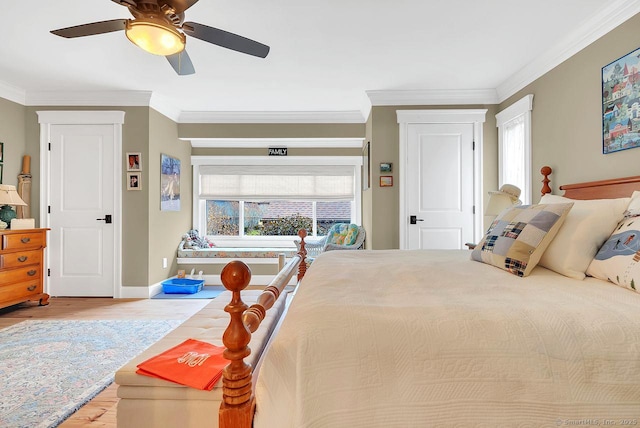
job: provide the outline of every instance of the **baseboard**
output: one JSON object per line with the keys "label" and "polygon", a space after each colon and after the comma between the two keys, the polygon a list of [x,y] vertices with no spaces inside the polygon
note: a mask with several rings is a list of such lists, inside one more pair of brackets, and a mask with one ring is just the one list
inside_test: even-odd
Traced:
{"label": "baseboard", "polygon": [[[146,287],[130,286],[121,288],[120,298],[150,298],[162,292],[162,281],[161,281]],[[248,289],[261,288],[270,284],[276,275],[252,275]],[[205,285],[223,285],[221,281],[220,275],[203,275],[203,279],[205,280]],[[295,285],[297,281],[297,277],[295,274],[291,279],[288,285]]]}

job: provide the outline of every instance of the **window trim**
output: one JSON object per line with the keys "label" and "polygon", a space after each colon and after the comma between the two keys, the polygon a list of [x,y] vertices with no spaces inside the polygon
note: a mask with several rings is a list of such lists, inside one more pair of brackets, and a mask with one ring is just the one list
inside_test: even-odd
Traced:
{"label": "window trim", "polygon": [[[191,157],[192,173],[192,195],[193,207],[192,228],[199,230],[206,230],[204,204],[199,197],[200,191],[199,184],[200,166],[233,165],[273,165],[285,168],[292,165],[311,165],[315,166],[330,165],[348,165],[354,167],[354,183],[355,187],[352,216],[352,221],[357,224],[361,224],[362,219],[361,206],[361,176],[360,169],[362,162],[362,156],[289,156],[285,157],[261,156],[217,156],[195,155]],[[239,247],[269,247],[289,247],[293,245],[290,237],[223,237],[217,236],[212,238],[218,246]]]}
{"label": "window trim", "polygon": [[524,161],[525,173],[525,188],[522,189],[521,198],[524,204],[528,204],[532,203],[532,194],[531,167],[532,163],[531,152],[531,113],[533,106],[533,94],[528,94],[500,112],[496,114],[496,125],[498,129],[498,188],[504,184],[503,154],[504,148],[504,125],[521,116],[524,118],[524,143],[525,157]]}

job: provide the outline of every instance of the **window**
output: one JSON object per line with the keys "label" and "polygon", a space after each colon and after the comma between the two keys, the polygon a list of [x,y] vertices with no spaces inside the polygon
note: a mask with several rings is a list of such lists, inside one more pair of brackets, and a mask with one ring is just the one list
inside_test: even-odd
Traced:
{"label": "window", "polygon": [[533,95],[527,95],[496,115],[499,143],[499,187],[506,183],[518,186],[522,190],[520,199],[526,204],[530,204],[532,200],[531,179],[531,115]]}
{"label": "window", "polygon": [[360,173],[361,157],[290,157],[284,158],[262,157],[229,157],[193,156],[192,161],[194,169],[194,227],[208,236],[219,246],[292,246],[292,240],[300,228],[306,228],[312,236],[323,236],[333,223],[342,222],[360,223],[360,193],[356,191],[360,185]]}

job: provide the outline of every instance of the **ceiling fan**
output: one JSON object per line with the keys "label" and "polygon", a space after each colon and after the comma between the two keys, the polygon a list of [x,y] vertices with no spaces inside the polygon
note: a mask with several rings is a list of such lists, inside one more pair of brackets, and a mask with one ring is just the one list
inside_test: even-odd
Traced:
{"label": "ceiling fan", "polygon": [[184,12],[199,0],[111,0],[128,8],[135,19],[118,19],[91,23],[59,29],[50,32],[56,35],[67,38],[73,38],[106,33],[123,30],[129,40],[144,50],[153,54],[165,56],[178,75],[189,75],[195,72],[192,62],[185,49],[186,35],[226,48],[258,57],[265,58],[269,52],[269,46],[233,33],[194,22],[184,22]]}

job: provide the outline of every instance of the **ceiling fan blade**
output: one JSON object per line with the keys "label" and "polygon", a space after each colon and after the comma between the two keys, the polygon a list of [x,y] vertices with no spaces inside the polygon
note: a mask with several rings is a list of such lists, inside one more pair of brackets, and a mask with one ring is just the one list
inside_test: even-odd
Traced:
{"label": "ceiling fan blade", "polygon": [[179,53],[167,56],[166,57],[169,62],[178,75],[187,75],[194,74],[195,70],[190,58],[185,49]]}
{"label": "ceiling fan blade", "polygon": [[265,58],[269,52],[270,47],[250,39],[222,30],[193,22],[185,22],[181,29],[187,34],[198,39],[230,49],[258,57]]}
{"label": "ceiling fan blade", "polygon": [[[158,2],[161,8],[163,4],[165,4],[174,9],[176,14],[181,14],[195,4],[199,0],[159,0]],[[119,0],[112,0],[117,1]],[[131,0],[124,0],[129,1]]]}
{"label": "ceiling fan blade", "polygon": [[51,31],[52,34],[67,38],[71,38],[87,36],[100,34],[123,30],[126,28],[126,19],[118,19],[116,20],[102,21],[54,30]]}

